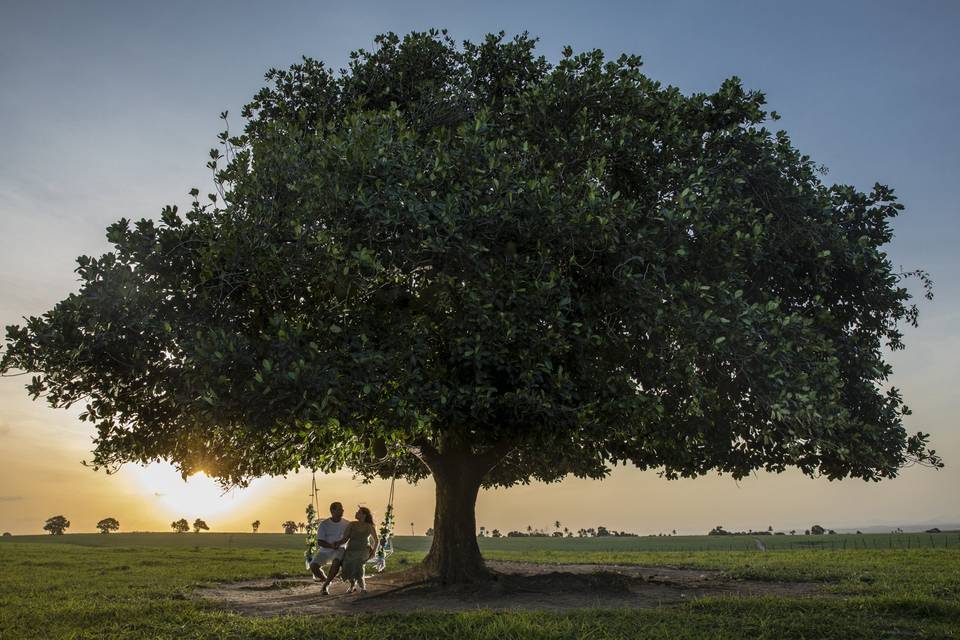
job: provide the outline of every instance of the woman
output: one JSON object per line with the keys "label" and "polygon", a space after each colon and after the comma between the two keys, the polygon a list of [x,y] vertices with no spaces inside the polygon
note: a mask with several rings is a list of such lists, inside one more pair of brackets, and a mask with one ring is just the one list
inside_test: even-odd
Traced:
{"label": "woman", "polygon": [[360,594],[366,594],[364,568],[365,562],[374,555],[378,540],[376,530],[371,511],[366,507],[360,506],[355,515],[356,520],[349,523],[341,539],[333,546],[337,547],[347,542],[347,547],[342,560],[341,578],[350,582],[347,593],[353,593],[359,584]]}

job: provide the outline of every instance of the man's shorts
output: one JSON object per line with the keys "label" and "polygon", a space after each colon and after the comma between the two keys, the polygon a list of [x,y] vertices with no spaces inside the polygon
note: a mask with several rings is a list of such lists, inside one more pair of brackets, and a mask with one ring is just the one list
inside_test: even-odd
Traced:
{"label": "man's shorts", "polygon": [[345,549],[344,547],[334,549],[322,547],[319,547],[311,560],[311,564],[322,566],[335,560],[338,561],[342,561]]}

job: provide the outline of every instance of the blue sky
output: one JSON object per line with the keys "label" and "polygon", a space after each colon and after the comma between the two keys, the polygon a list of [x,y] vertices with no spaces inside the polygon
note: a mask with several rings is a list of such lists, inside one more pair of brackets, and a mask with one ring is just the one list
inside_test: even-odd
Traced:
{"label": "blue sky", "polygon": [[[763,90],[798,147],[829,168],[826,180],[868,188],[877,181],[893,186],[906,206],[889,253],[898,266],[929,269],[935,282],[935,301],[921,303],[921,327],[907,332],[907,352],[894,354],[895,379],[915,413],[908,427],[930,431],[949,466],[945,471],[910,470],[883,490],[825,488],[819,480],[782,485],[818,499],[857,502],[860,520],[884,520],[892,507],[915,518],[960,518],[960,505],[948,488],[960,481],[960,446],[952,381],[960,378],[960,289],[959,285],[960,212],[954,190],[960,171],[960,130],[956,125],[960,95],[960,2],[578,2],[339,2],[6,2],[0,15],[0,323],[11,324],[23,315],[41,313],[74,289],[73,258],[105,251],[104,227],[117,218],[156,217],[164,204],[187,205],[190,187],[209,187],[205,156],[221,126],[217,114],[228,108],[234,115],[261,85],[267,68],[288,66],[305,54],[343,68],[352,49],[371,46],[375,34],[446,27],[455,39],[480,40],[486,32],[529,33],[540,38],[539,53],[556,62],[567,43],[577,50],[600,48],[613,58],[624,52],[642,55],[647,75],[688,92],[713,90],[728,76],[739,75],[748,88]],[[65,460],[80,460],[90,437],[70,416],[28,403],[17,381],[3,380],[0,391],[0,451],[17,453],[22,474],[40,435],[59,441]],[[28,500],[0,500],[0,519],[46,497],[25,490]],[[706,486],[722,499],[730,482]],[[624,475],[624,488],[637,478]]]}

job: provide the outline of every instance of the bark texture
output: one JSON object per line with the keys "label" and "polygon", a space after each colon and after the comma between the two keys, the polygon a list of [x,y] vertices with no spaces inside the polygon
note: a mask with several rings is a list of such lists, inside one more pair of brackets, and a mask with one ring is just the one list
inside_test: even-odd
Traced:
{"label": "bark texture", "polygon": [[476,531],[475,504],[483,477],[487,470],[486,466],[464,456],[443,456],[432,461],[430,465],[436,485],[436,498],[433,541],[429,552],[424,561],[425,566],[445,584],[459,584],[476,582],[489,579],[489,573],[486,568],[478,547]]}

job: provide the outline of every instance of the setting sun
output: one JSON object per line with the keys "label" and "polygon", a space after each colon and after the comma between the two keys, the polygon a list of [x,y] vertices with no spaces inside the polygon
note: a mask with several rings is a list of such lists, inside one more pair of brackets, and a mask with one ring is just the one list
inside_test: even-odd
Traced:
{"label": "setting sun", "polygon": [[168,463],[155,463],[145,466],[133,467],[131,470],[145,491],[149,492],[149,500],[172,515],[195,517],[207,517],[228,512],[248,500],[255,490],[250,487],[243,489],[234,489],[225,492],[215,480],[209,477],[203,471],[194,474],[183,480],[177,470]]}

